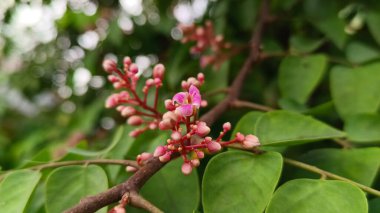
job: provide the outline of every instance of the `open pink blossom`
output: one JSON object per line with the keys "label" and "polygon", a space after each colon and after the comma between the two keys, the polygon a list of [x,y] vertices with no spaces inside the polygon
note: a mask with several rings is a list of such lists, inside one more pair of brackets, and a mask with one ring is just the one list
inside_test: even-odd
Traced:
{"label": "open pink blossom", "polygon": [[182,92],[178,93],[173,97],[173,101],[179,105],[176,109],[176,113],[177,113],[184,116],[189,116],[193,115],[195,110],[200,108],[201,102],[201,96],[199,91],[197,87],[193,85],[191,85],[189,89],[189,92]]}

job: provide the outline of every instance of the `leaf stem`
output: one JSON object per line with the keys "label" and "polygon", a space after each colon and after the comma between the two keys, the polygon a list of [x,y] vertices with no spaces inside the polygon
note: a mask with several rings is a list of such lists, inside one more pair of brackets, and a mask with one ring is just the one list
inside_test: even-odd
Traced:
{"label": "leaf stem", "polygon": [[315,166],[310,165],[302,162],[287,158],[284,158],[284,162],[290,165],[315,173],[319,174],[323,177],[326,177],[332,179],[344,181],[349,183],[358,187],[364,191],[376,196],[380,197],[380,191],[377,190],[364,185],[356,182],[349,179],[321,169]]}

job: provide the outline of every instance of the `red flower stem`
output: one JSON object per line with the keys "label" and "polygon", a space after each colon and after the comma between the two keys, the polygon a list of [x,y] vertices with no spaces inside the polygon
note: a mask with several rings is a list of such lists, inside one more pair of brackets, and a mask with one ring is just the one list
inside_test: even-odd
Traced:
{"label": "red flower stem", "polygon": [[221,146],[225,146],[238,142],[236,138],[235,139],[225,142],[220,142]]}
{"label": "red flower stem", "polygon": [[139,111],[136,111],[136,115],[143,115],[144,116],[156,118],[157,116],[154,114],[150,114]]}
{"label": "red flower stem", "polygon": [[157,110],[158,98],[158,87],[155,87],[155,94],[154,103],[154,107],[152,107],[156,110]]}

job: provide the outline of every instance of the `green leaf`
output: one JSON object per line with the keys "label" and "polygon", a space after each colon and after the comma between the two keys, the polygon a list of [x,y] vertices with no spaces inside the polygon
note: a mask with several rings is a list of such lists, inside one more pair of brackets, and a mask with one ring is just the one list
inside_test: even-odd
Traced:
{"label": "green leaf", "polygon": [[346,51],[346,55],[348,60],[353,63],[362,63],[366,62],[379,58],[380,54],[379,50],[371,46],[365,44],[361,42],[350,42],[347,46]]}
{"label": "green leaf", "polygon": [[310,96],[321,80],[323,76],[326,69],[327,62],[327,58],[323,55],[312,55],[303,57],[297,56],[292,56],[284,58],[281,63],[279,69],[279,87],[283,97],[291,99],[296,101],[299,103],[306,103]]}
{"label": "green leaf", "polygon": [[[301,161],[336,174],[347,178],[359,183],[369,186],[371,186],[378,172],[380,165],[380,148],[376,147],[370,147],[372,148],[352,149],[331,149],[333,148],[313,150],[301,156],[300,159]],[[301,170],[297,170],[296,177],[318,178],[321,176]]]}
{"label": "green leaf", "polygon": [[[144,186],[141,191],[143,197],[145,198],[162,210],[169,213],[171,212],[175,213],[182,212],[191,212],[198,207],[200,193],[199,190],[198,176],[195,169],[189,176],[184,176],[181,171],[182,159],[178,159],[169,163],[162,169],[151,178]],[[135,210],[134,212],[139,210]]]}
{"label": "green leaf", "polygon": [[339,114],[344,118],[350,115],[365,113],[375,113],[379,109],[380,103],[380,63],[374,63],[372,64],[356,68],[334,67],[331,72],[330,81],[330,85],[334,104]]}
{"label": "green leaf", "polygon": [[335,213],[339,212],[350,213],[367,213],[368,209],[367,201],[364,193],[358,188],[348,183],[340,181],[330,180],[321,180],[297,179],[288,182],[281,186],[275,193],[265,213],[321,213]]}
{"label": "green leaf", "polygon": [[[320,31],[325,34],[327,38],[333,42],[338,48],[342,49],[344,45],[348,38],[344,30],[345,26],[344,21],[338,18],[338,13],[339,7],[338,2],[334,1],[325,0],[319,1],[310,0],[306,0],[304,3],[304,12],[308,20]],[[323,5],[323,7],[320,6]]]}
{"label": "green leaf", "polygon": [[344,129],[347,133],[348,138],[350,141],[357,142],[380,142],[380,115],[376,114],[359,114],[361,115],[356,115],[348,117],[345,121],[345,124]]}
{"label": "green leaf", "polygon": [[256,125],[256,129],[255,133],[259,138],[262,145],[292,145],[332,138],[337,138],[345,136],[344,133],[320,121],[315,119],[310,116],[306,116],[301,114],[285,111],[272,111],[262,116],[258,121]]}
{"label": "green leaf", "polygon": [[25,207],[41,177],[40,172],[27,170],[19,170],[8,174],[0,184],[0,208],[1,212],[13,213],[19,212],[23,212]]}
{"label": "green leaf", "polygon": [[275,152],[270,152],[260,155],[254,155],[248,152],[234,151],[229,151],[219,154],[211,159],[205,170],[202,187],[202,202],[205,213],[212,212],[244,212],[259,213],[263,212],[268,203],[279,180],[282,168],[282,158],[280,154]]}
{"label": "green leaf", "polygon": [[307,53],[312,52],[317,49],[324,43],[324,39],[319,39],[311,38],[299,35],[295,35],[291,37],[289,41],[290,45],[290,51],[296,53]]}
{"label": "green leaf", "polygon": [[366,22],[368,26],[369,30],[373,37],[380,46],[380,27],[379,29],[380,23],[380,15],[379,11],[371,10],[369,10],[366,14]]}
{"label": "green leaf", "polygon": [[239,121],[236,125],[231,135],[231,139],[235,137],[236,133],[239,132],[243,134],[255,134],[255,125],[259,118],[265,114],[266,113],[256,111],[252,111],[244,115]]}
{"label": "green leaf", "polygon": [[376,198],[369,201],[369,213],[376,213],[380,212],[380,198]]}
{"label": "green leaf", "polygon": [[[48,177],[46,183],[46,202],[45,204],[46,212],[51,213],[59,213],[72,207],[76,204],[83,198],[87,196],[96,194],[106,190],[108,187],[108,182],[107,177],[104,171],[101,167],[94,165],[88,166],[68,166],[59,168],[54,170]],[[106,209],[104,209],[97,212],[106,212]]]}

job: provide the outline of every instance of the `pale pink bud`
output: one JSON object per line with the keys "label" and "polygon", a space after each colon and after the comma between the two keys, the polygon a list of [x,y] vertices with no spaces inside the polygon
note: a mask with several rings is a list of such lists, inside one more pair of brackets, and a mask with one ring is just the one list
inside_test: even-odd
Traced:
{"label": "pale pink bud", "polygon": [[132,131],[129,133],[130,138],[131,137],[136,137],[140,135],[140,134],[144,132],[144,131],[140,129],[136,129]]}
{"label": "pale pink bud", "polygon": [[127,56],[128,57],[124,57],[123,62],[124,66],[128,66],[132,64],[132,62],[131,58]]}
{"label": "pale pink bud", "polygon": [[122,101],[127,101],[128,100],[130,96],[128,92],[127,91],[123,91],[118,94],[119,99],[124,100]]}
{"label": "pale pink bud", "polygon": [[202,137],[203,137],[209,134],[210,130],[210,129],[205,122],[199,122],[197,125],[196,134]]}
{"label": "pale pink bud", "polygon": [[134,115],[136,112],[135,108],[134,108],[130,106],[127,106],[123,108],[121,112],[121,115],[124,117],[128,117]]}
{"label": "pale pink bud", "polygon": [[123,86],[124,85],[120,82],[115,82],[114,84],[113,82],[113,87],[116,89],[121,89]]}
{"label": "pale pink bud", "polygon": [[198,73],[197,78],[198,81],[203,84],[205,77],[203,73]]}
{"label": "pale pink bud", "polygon": [[162,82],[160,78],[155,78],[154,81],[154,85],[155,83],[156,87],[161,87],[162,86]]}
{"label": "pale pink bud", "polygon": [[212,141],[208,143],[207,144],[207,149],[208,149],[210,153],[214,153],[219,151],[221,150],[221,146],[218,142]]}
{"label": "pale pink bud", "polygon": [[245,138],[245,136],[239,132],[237,133],[236,134],[236,140],[239,142],[243,142]]}
{"label": "pale pink bud", "polygon": [[227,122],[223,124],[223,129],[224,131],[228,131],[231,130],[231,123],[229,122]]}
{"label": "pale pink bud", "polygon": [[188,89],[190,85],[185,81],[182,81],[181,83],[181,87],[185,90],[189,90]]}
{"label": "pale pink bud", "polygon": [[174,109],[176,108],[175,105],[172,103],[174,102],[170,99],[166,99],[164,103],[165,103],[165,108],[170,111],[176,110]]}
{"label": "pale pink bud", "polygon": [[127,121],[128,124],[133,126],[137,126],[142,124],[143,122],[143,120],[140,116],[134,115],[130,117]]}
{"label": "pale pink bud", "polygon": [[163,114],[163,120],[168,119],[171,121],[177,122],[179,117],[173,112],[170,111]]}
{"label": "pale pink bud", "polygon": [[223,35],[218,35],[215,37],[215,41],[219,43],[223,41],[224,39]]}
{"label": "pale pink bud", "polygon": [[192,158],[191,163],[193,167],[197,167],[201,164],[200,163],[199,159],[193,159]]}
{"label": "pale pink bud", "polygon": [[131,166],[127,166],[126,169],[127,172],[136,172],[138,169],[135,167]]}
{"label": "pale pink bud", "polygon": [[117,65],[115,61],[111,59],[105,59],[102,64],[103,68],[106,72],[110,73],[114,72],[117,68]]}
{"label": "pale pink bud", "polygon": [[171,138],[175,141],[176,141],[180,140],[182,136],[180,132],[176,131],[175,131],[171,134]]}
{"label": "pale pink bud", "polygon": [[120,206],[115,206],[115,207],[111,209],[108,213],[126,213],[126,211],[124,207]]}
{"label": "pale pink bud", "polygon": [[173,128],[174,127],[172,123],[169,119],[166,119],[162,120],[159,124],[159,129],[164,130],[168,130]]}
{"label": "pale pink bud", "polygon": [[162,156],[166,153],[166,149],[167,150],[165,146],[158,146],[155,150],[153,155],[154,157],[158,157]]}
{"label": "pale pink bud", "polygon": [[118,104],[117,95],[113,94],[114,95],[109,96],[106,101],[105,106],[106,108],[110,108],[114,107]]}
{"label": "pale pink bud", "polygon": [[204,152],[202,151],[196,151],[196,154],[199,159],[203,159],[204,157]]}
{"label": "pale pink bud", "polygon": [[141,165],[146,161],[150,159],[150,158],[154,156],[150,153],[145,152],[140,154],[139,154],[136,159],[137,163],[140,165]]}
{"label": "pale pink bud", "polygon": [[148,128],[152,130],[156,129],[157,127],[157,123],[155,122],[151,122],[150,124],[149,122]]}
{"label": "pale pink bud", "polygon": [[242,143],[243,147],[248,148],[252,148],[260,145],[259,139],[254,135],[249,134],[249,135],[246,136],[244,141]]}
{"label": "pale pink bud", "polygon": [[165,154],[159,157],[159,160],[164,163],[170,161],[171,157],[171,152],[166,152]]}
{"label": "pale pink bud", "polygon": [[125,106],[121,106],[123,105],[116,107],[116,110],[120,112],[125,108]]}
{"label": "pale pink bud", "polygon": [[195,32],[197,36],[201,36],[205,34],[205,31],[203,27],[200,26],[196,28],[196,32]]}
{"label": "pale pink bud", "polygon": [[147,79],[145,85],[149,87],[154,85],[155,81],[154,80],[150,78],[151,79]]}
{"label": "pale pink bud", "polygon": [[185,175],[189,175],[192,171],[192,167],[191,163],[186,162],[184,163],[183,164],[181,169],[183,174]]}
{"label": "pale pink bud", "polygon": [[206,100],[202,100],[201,103],[201,107],[207,107],[208,103]]}
{"label": "pale pink bud", "polygon": [[113,75],[109,75],[108,78],[109,81],[113,83],[118,82],[120,79],[117,77]]}
{"label": "pale pink bud", "polygon": [[132,72],[134,74],[138,73],[138,66],[135,64],[131,64],[129,69],[131,73]]}
{"label": "pale pink bud", "polygon": [[162,79],[165,71],[165,69],[164,65],[160,64],[159,64],[155,65],[155,66],[153,70],[153,77],[156,78]]}
{"label": "pale pink bud", "polygon": [[205,137],[204,141],[207,143],[212,141],[212,138],[210,137]]}

